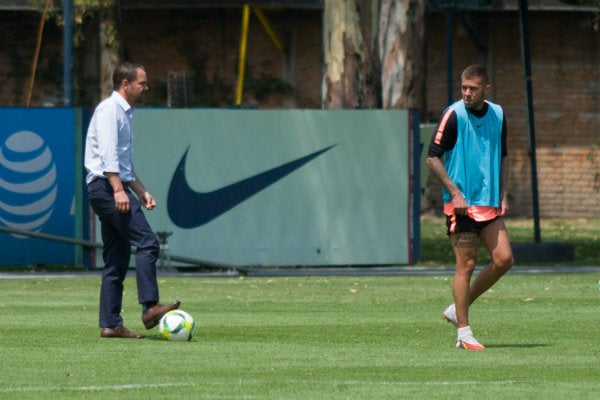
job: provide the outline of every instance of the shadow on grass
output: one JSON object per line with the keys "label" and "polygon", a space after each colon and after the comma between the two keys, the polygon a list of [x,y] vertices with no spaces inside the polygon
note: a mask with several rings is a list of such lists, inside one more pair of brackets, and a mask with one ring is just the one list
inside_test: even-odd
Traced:
{"label": "shadow on grass", "polygon": [[544,344],[528,343],[526,344],[485,344],[486,349],[487,348],[530,348],[543,347],[547,347],[551,345],[547,344]]}

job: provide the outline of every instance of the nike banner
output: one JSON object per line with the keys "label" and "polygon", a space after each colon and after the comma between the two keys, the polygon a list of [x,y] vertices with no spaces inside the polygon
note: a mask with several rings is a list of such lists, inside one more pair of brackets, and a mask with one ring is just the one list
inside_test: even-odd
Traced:
{"label": "nike banner", "polygon": [[145,214],[154,230],[173,232],[168,241],[171,254],[242,266],[261,265],[295,266],[408,264],[417,260],[419,251],[418,228],[420,131],[417,111],[404,110],[343,110],[335,111],[313,110],[204,110],[138,109],[134,117],[135,149],[135,168],[144,184],[157,200],[157,208]]}

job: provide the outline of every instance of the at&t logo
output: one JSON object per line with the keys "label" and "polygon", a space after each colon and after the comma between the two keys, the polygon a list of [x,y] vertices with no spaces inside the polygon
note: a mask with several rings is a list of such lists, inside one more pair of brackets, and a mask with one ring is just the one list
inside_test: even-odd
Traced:
{"label": "at&t logo", "polygon": [[40,136],[33,132],[27,131],[20,131],[9,136],[0,146],[0,223],[9,227],[33,231],[40,231],[45,223],[49,220],[52,214],[57,196],[57,174],[56,167],[51,150]]}

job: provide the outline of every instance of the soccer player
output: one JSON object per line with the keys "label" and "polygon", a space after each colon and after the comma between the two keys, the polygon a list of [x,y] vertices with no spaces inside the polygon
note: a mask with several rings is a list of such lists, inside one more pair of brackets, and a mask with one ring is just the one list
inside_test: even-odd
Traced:
{"label": "soccer player", "polygon": [[142,307],[142,321],[147,329],[156,326],[163,315],[180,306],[179,300],[166,305],[160,304],[155,263],[159,254],[159,243],[147,221],[141,206],[151,211],[156,205],[156,201],[146,189],[137,175],[133,165],[133,133],[131,119],[134,111],[133,107],[143,101],[148,90],[147,75],[143,66],[124,62],[116,68],[113,74],[113,91],[110,97],[99,103],[93,115],[87,133],[84,163],[88,173],[86,179],[90,204],[100,220],[103,244],[103,259],[105,264],[102,273],[99,314],[99,324],[101,328],[101,338],[126,338],[141,339],[145,335],[132,332],[124,327],[121,314],[123,291],[123,282],[126,276],[131,256],[131,246],[136,246],[136,271],[138,299]]}
{"label": "soccer player", "polygon": [[[507,135],[506,119],[501,107],[485,99],[491,88],[486,68],[472,64],[461,73],[461,88],[462,98],[448,107],[444,112],[431,140],[428,151],[427,164],[431,172],[441,181],[447,230],[456,260],[456,266],[452,289],[454,301],[443,313],[443,318],[457,327],[456,347],[469,350],[483,350],[484,346],[475,339],[469,324],[469,306],[501,278],[513,266],[513,254],[503,218],[508,209],[507,194],[507,182],[508,172],[506,139]],[[490,255],[491,263],[480,272],[471,284],[471,278],[476,265],[477,248],[480,241]]]}

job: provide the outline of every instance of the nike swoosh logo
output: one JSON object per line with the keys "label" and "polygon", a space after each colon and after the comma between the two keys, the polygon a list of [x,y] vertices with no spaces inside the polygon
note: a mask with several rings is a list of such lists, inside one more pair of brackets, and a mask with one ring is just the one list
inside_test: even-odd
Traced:
{"label": "nike swoosh logo", "polygon": [[337,145],[333,145],[308,155],[213,191],[209,192],[197,192],[190,187],[186,178],[185,167],[189,147],[185,152],[176,169],[170,184],[167,202],[168,214],[174,224],[181,228],[195,228],[210,222],[281,179]]}

